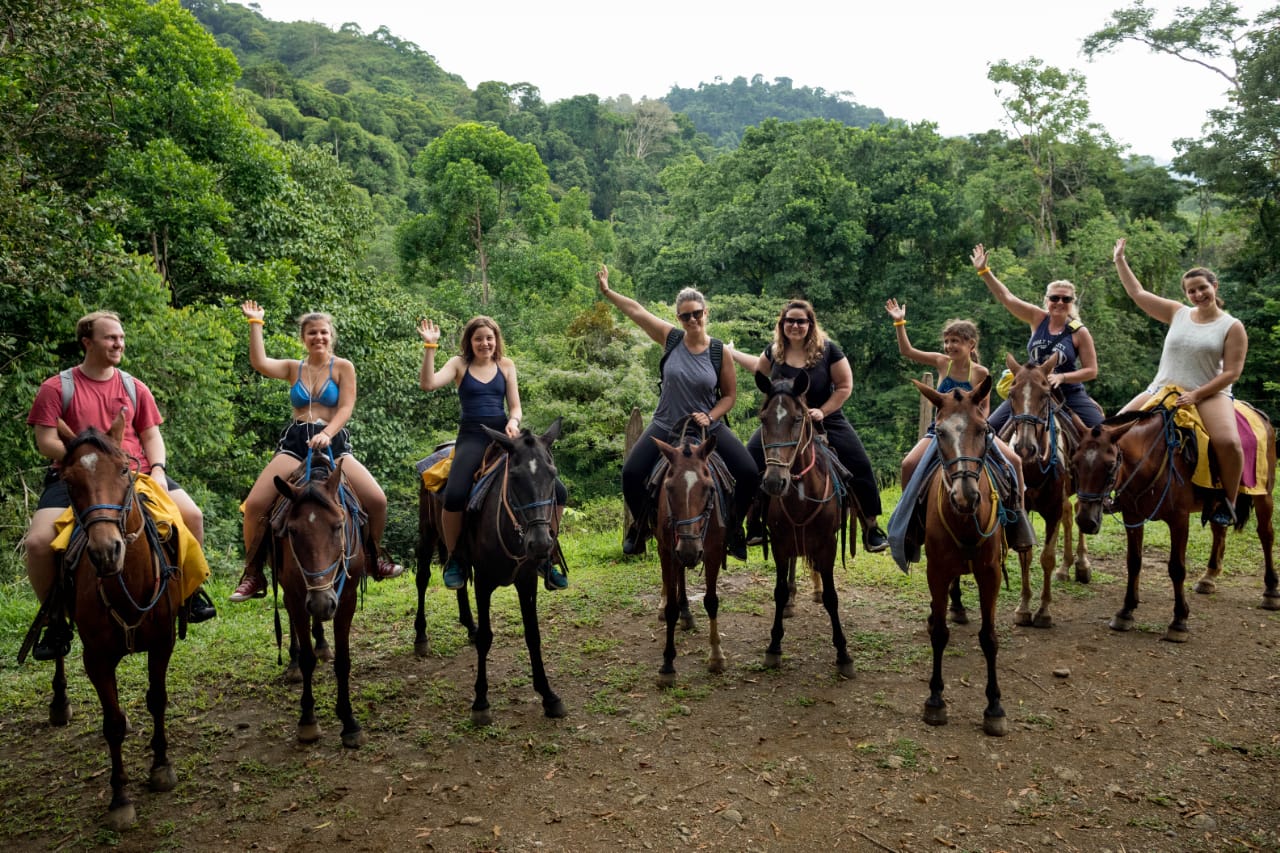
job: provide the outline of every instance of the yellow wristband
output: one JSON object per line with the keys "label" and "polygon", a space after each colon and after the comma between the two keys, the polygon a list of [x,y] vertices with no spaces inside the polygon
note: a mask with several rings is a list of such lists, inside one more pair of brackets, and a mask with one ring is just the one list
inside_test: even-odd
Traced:
{"label": "yellow wristband", "polygon": [[252,325],[254,324],[259,325],[264,325],[264,320],[262,319],[250,317],[251,318],[247,318],[247,322]]}
{"label": "yellow wristband", "polygon": [[906,325],[907,321],[903,319],[893,321],[893,325],[896,327],[902,327]]}
{"label": "yellow wristband", "polygon": [[989,266],[984,266],[976,271],[979,276],[983,276],[991,272]]}
{"label": "yellow wristband", "polygon": [[438,344],[436,343],[424,342],[423,346],[425,350],[431,350],[438,349]]}

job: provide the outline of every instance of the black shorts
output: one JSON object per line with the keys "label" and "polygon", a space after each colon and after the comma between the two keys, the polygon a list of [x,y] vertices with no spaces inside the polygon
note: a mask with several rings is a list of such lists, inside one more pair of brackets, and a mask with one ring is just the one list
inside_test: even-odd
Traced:
{"label": "black shorts", "polygon": [[[44,480],[44,487],[36,508],[37,510],[48,509],[62,509],[71,505],[66,485],[54,469],[49,469]],[[166,474],[166,490],[170,492],[181,491],[181,486]]]}
{"label": "black shorts", "polygon": [[[305,461],[310,450],[308,443],[312,436],[326,427],[325,422],[315,422],[295,421],[288,426],[281,436],[277,445],[277,453],[283,453],[301,461]],[[341,456],[352,455],[349,432],[345,427],[331,438],[329,450],[335,460]],[[323,451],[321,455],[329,455]]]}

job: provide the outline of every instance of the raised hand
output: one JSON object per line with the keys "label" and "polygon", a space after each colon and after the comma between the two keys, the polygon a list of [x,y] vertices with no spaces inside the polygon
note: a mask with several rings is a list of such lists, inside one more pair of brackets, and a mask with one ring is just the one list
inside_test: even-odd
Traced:
{"label": "raised hand", "polygon": [[434,324],[429,318],[424,318],[419,324],[417,329],[424,343],[438,343],[441,333],[439,327]]}
{"label": "raised hand", "polygon": [[976,245],[971,254],[971,262],[976,270],[980,270],[984,268],[988,267],[988,262],[987,253],[983,244],[980,243]]}
{"label": "raised hand", "polygon": [[885,308],[890,317],[896,322],[905,320],[906,314],[906,307],[905,303],[898,303],[896,299],[891,297],[885,302]]}
{"label": "raised hand", "polygon": [[264,310],[255,300],[247,300],[242,303],[241,308],[245,317],[251,319],[262,320],[266,314]]}

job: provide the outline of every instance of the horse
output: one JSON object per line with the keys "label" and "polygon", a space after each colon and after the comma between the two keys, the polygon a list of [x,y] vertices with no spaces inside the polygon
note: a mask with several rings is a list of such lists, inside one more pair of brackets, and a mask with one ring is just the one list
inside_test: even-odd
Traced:
{"label": "horse", "polygon": [[760,486],[769,498],[766,522],[773,547],[776,572],[774,593],[775,615],[764,663],[772,669],[781,666],[784,614],[794,593],[796,557],[805,557],[814,576],[821,579],[821,599],[831,621],[837,671],[844,678],[853,678],[854,669],[838,614],[838,598],[833,577],[838,532],[847,522],[848,513],[840,498],[840,486],[827,449],[819,446],[805,396],[808,386],[808,375],[802,372],[793,380],[755,374],[756,384],[765,396],[759,413],[766,468]]}
{"label": "horse", "polygon": [[366,737],[354,715],[350,700],[350,630],[356,604],[358,586],[365,573],[364,524],[349,502],[354,498],[342,475],[343,457],[339,457],[331,470],[326,464],[312,465],[309,458],[294,475],[295,483],[277,476],[273,482],[284,500],[272,515],[273,574],[283,593],[290,626],[291,646],[296,642],[302,679],[301,712],[297,729],[298,742],[313,743],[322,736],[316,716],[312,684],[317,658],[312,635],[323,622],[333,621],[333,663],[337,686],[336,713],[342,723],[341,739],[344,747],[354,749],[366,743]]}
{"label": "horse", "polygon": [[[1055,352],[1044,364],[1020,364],[1008,353],[1005,361],[1014,378],[1007,397],[1013,413],[1006,429],[1008,443],[1021,459],[1024,483],[1024,509],[1039,513],[1044,520],[1045,532],[1040,561],[1043,577],[1039,609],[1032,615],[1030,608],[1030,551],[1020,552],[1021,598],[1015,613],[1015,625],[1051,628],[1052,577],[1065,582],[1068,578],[1066,566],[1072,563],[1072,520],[1070,497],[1075,494],[1075,484],[1068,467],[1078,435],[1067,409],[1054,400],[1049,378],[1060,357]],[[1074,570],[1076,582],[1089,583],[1091,571],[1082,530],[1078,535]],[[1060,524],[1063,546],[1063,568],[1057,573],[1057,546]]]}
{"label": "horse", "polygon": [[[1184,590],[1190,512],[1203,508],[1203,501],[1215,499],[1191,484],[1195,461],[1186,452],[1172,411],[1161,405],[1149,411],[1120,413],[1091,430],[1078,423],[1083,438],[1072,460],[1077,486],[1077,523],[1083,532],[1094,535],[1100,528],[1104,505],[1109,504],[1120,511],[1126,530],[1126,562],[1128,579],[1123,607],[1108,622],[1113,631],[1130,631],[1134,625],[1133,612],[1139,604],[1138,587],[1142,564],[1144,528],[1147,521],[1162,521],[1168,526],[1170,538],[1168,572],[1174,591],[1174,617],[1162,639],[1174,642],[1187,642],[1189,609]],[[1257,514],[1257,530],[1265,564],[1262,609],[1280,610],[1280,593],[1273,561],[1274,528],[1273,523],[1277,435],[1266,416],[1266,481],[1259,484],[1264,494],[1239,496],[1236,529],[1242,529],[1251,507]],[[1213,541],[1207,570],[1194,587],[1197,593],[1213,593],[1222,567],[1227,527],[1212,523]]]}
{"label": "horse", "polygon": [[667,468],[659,486],[655,534],[662,570],[663,615],[666,626],[666,639],[657,684],[663,688],[675,686],[675,661],[674,629],[681,613],[689,613],[686,579],[687,570],[702,562],[707,582],[703,603],[709,620],[710,653],[707,669],[713,673],[723,673],[725,665],[718,629],[718,600],[716,585],[719,572],[725,563],[727,497],[719,502],[711,466],[716,440],[714,434],[697,443],[692,436],[684,436],[677,447],[654,437],[654,441],[667,462]]}
{"label": "horse", "polygon": [[493,448],[506,452],[492,466],[484,465],[483,473],[491,479],[477,510],[469,511],[464,536],[474,579],[478,626],[475,637],[478,662],[471,722],[482,727],[494,722],[488,699],[487,659],[493,640],[490,611],[492,593],[500,586],[514,585],[518,596],[535,689],[540,694],[545,717],[556,719],[567,716],[566,706],[551,688],[544,668],[536,604],[539,581],[538,567],[555,557],[558,548],[555,491],[557,472],[550,447],[561,431],[561,421],[558,417],[543,435],[535,435],[526,427],[515,439],[485,426]]}
{"label": "horse", "polygon": [[[430,565],[434,555],[443,567],[448,556],[442,536],[441,516],[443,504],[440,494],[427,488],[419,481],[419,512],[418,535],[416,547],[417,561],[416,579],[417,609],[414,623],[415,631],[414,651],[419,658],[429,654],[429,642],[426,629],[425,596],[430,580]],[[469,642],[474,643],[477,630],[465,588],[457,590],[458,621],[467,631]]]}
{"label": "horse", "polygon": [[979,640],[986,661],[987,679],[983,729],[989,736],[1004,736],[1008,729],[996,672],[998,641],[995,628],[996,606],[1001,576],[1002,529],[999,517],[998,498],[986,460],[993,438],[981,408],[993,385],[990,375],[972,392],[955,389],[944,394],[918,381],[911,380],[921,394],[936,407],[935,440],[940,464],[926,483],[922,493],[926,496],[925,532],[926,572],[932,603],[928,622],[933,655],[933,669],[923,719],[929,725],[947,724],[947,708],[943,699],[942,658],[949,639],[947,616],[949,593],[955,580],[965,574],[973,574],[979,590],[981,617]]}
{"label": "horse", "polygon": [[[116,673],[119,662],[128,654],[146,651],[148,662],[147,708],[153,718],[149,788],[157,792],[171,791],[178,781],[168,757],[165,718],[167,703],[167,671],[175,643],[175,622],[183,601],[180,579],[164,550],[155,525],[137,491],[130,459],[121,448],[125,425],[122,412],[105,434],[91,427],[77,435],[60,419],[57,430],[67,448],[60,470],[66,484],[76,525],[85,541],[81,549],[74,541],[64,557],[73,574],[72,617],[82,642],[84,667],[103,708],[103,732],[111,757],[109,828],[119,832],[136,823],[136,810],[126,791],[127,782],[121,750],[128,723],[119,703]],[[56,660],[50,718],[53,725],[65,725],[70,719],[63,657]]]}

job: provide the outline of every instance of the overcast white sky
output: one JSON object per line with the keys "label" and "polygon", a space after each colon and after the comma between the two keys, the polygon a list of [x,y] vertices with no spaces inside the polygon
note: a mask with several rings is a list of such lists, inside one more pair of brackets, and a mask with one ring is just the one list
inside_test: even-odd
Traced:
{"label": "overcast white sky", "polygon": [[[512,0],[416,3],[394,0],[259,0],[255,5],[267,19],[319,21],[334,28],[351,21],[369,33],[383,25],[433,56],[444,70],[460,75],[472,89],[481,81],[528,82],[538,86],[547,103],[587,92],[602,96],[661,97],[674,85],[688,88],[738,76],[790,77],[795,85],[850,92],[855,101],[909,121],[932,120],[943,135],[963,135],[1002,126],[1002,109],[986,76],[988,64],[1003,59],[1016,62],[1035,56],[1062,69],[1074,68],[1086,74],[1093,118],[1133,152],[1168,162],[1176,137],[1199,137],[1207,108],[1225,104],[1226,81],[1208,71],[1132,44],[1090,63],[1078,54],[1082,38],[1108,23],[1112,11],[1130,5],[1134,0],[1076,0],[1053,4],[1024,0],[879,0],[793,0],[766,4],[752,0],[658,0],[623,4],[561,0],[543,4]],[[1203,6],[1196,0],[1147,0],[1147,6],[1158,10],[1157,23],[1167,23],[1177,5]],[[1260,0],[1235,0],[1248,19],[1272,4]]]}

